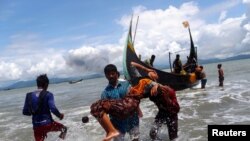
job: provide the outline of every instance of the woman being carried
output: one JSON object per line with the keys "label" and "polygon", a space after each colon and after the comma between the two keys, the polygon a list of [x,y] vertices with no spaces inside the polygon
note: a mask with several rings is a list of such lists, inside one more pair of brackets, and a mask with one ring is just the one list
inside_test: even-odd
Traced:
{"label": "woman being carried", "polygon": [[[109,114],[118,118],[123,119],[128,117],[132,115],[138,110],[139,103],[142,98],[148,98],[155,103],[159,110],[154,122],[160,121],[164,121],[168,118],[170,120],[166,121],[169,129],[169,136],[171,140],[177,138],[177,133],[178,123],[177,125],[178,118],[177,114],[180,108],[176,98],[175,91],[168,86],[164,86],[156,82],[158,78],[157,73],[153,70],[145,67],[135,62],[131,62],[131,65],[137,69],[134,70],[140,69],[147,72],[148,77],[141,77],[138,73],[134,73],[135,77],[132,77],[131,84],[132,86],[129,91],[127,95],[122,99],[103,100],[99,100],[91,105],[91,113],[99,122],[106,132],[106,136],[103,141],[108,141],[115,137],[119,135],[119,132],[115,129],[110,120],[107,114]],[[163,112],[167,112],[167,114],[162,115]]]}

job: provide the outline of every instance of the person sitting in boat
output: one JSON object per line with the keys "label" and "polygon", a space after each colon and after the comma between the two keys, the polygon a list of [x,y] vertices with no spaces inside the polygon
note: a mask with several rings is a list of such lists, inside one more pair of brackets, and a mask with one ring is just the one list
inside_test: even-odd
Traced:
{"label": "person sitting in boat", "polygon": [[146,64],[151,67],[153,67],[153,64],[155,59],[155,55],[154,54],[150,56],[152,57],[149,59],[147,59],[143,62]]}
{"label": "person sitting in boat", "polygon": [[132,115],[138,108],[141,98],[148,98],[155,103],[159,111],[154,121],[161,123],[161,120],[168,125],[169,130],[169,136],[170,140],[177,138],[178,126],[178,118],[177,114],[180,109],[179,105],[177,101],[176,94],[174,90],[168,86],[157,83],[158,75],[154,70],[147,68],[141,65],[134,62],[130,62],[132,66],[137,69],[141,69],[147,72],[148,76],[147,77],[143,77],[136,75],[139,73],[133,73],[137,76],[132,77],[131,82],[130,80],[132,86],[128,93],[124,98],[120,99],[112,99],[110,100],[106,99],[97,101],[92,104],[90,108],[91,109],[90,113],[97,119],[106,132],[106,136],[104,139],[104,141],[110,140],[119,135],[119,133],[114,127],[109,118],[106,114],[109,114],[115,117],[122,119],[126,118]]}
{"label": "person sitting in boat", "polygon": [[197,62],[195,58],[189,59],[189,56],[187,56],[187,63],[183,65],[183,69],[187,72],[190,73],[195,72],[195,70],[197,66]]}
{"label": "person sitting in boat", "polygon": [[151,55],[150,62],[149,62],[151,66],[152,68],[153,66],[153,64],[155,59],[155,55]]}
{"label": "person sitting in boat", "polygon": [[198,66],[197,63],[196,59],[194,58],[192,58],[191,64],[190,68],[191,66],[191,72],[195,72],[195,68]]}
{"label": "person sitting in boat", "polygon": [[178,74],[183,70],[182,63],[180,59],[180,55],[178,54],[177,53],[176,58],[173,63],[174,73],[178,73]]}
{"label": "person sitting in boat", "polygon": [[139,60],[141,60],[141,54],[139,54],[138,57]]}
{"label": "person sitting in boat", "polygon": [[189,60],[189,56],[187,56],[187,64],[186,62],[183,66],[183,68],[187,73],[191,73],[191,67],[190,66],[191,62]]}

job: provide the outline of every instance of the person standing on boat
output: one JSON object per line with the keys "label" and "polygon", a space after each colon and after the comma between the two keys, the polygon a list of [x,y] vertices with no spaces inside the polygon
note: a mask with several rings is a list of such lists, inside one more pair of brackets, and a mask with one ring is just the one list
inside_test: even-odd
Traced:
{"label": "person standing on boat", "polygon": [[154,70],[147,68],[135,62],[131,62],[131,65],[135,67],[135,70],[140,69],[148,73],[147,77],[136,76],[138,75],[135,71],[132,78],[130,81],[132,86],[131,87],[128,94],[124,98],[120,99],[107,99],[99,100],[93,103],[90,108],[91,109],[90,113],[95,117],[106,131],[106,136],[103,141],[108,141],[119,135],[119,133],[114,127],[107,115],[110,114],[115,117],[122,119],[129,117],[133,113],[138,110],[139,105],[141,99],[146,98],[150,98],[151,102],[152,100],[158,108],[159,111],[155,119],[160,125],[164,123],[168,125],[168,129],[169,135],[170,140],[174,140],[177,136],[178,130],[178,113],[180,109],[179,105],[177,101],[176,94],[174,90],[168,86],[157,83],[158,75]]}
{"label": "person standing on boat", "polygon": [[195,68],[198,66],[197,62],[195,58],[192,58],[191,65],[190,63],[191,67],[190,65],[191,69],[191,72],[195,72]]}
{"label": "person standing on boat", "polygon": [[200,66],[201,74],[200,72],[201,77],[200,75],[201,79],[201,89],[205,89],[206,83],[207,83],[206,74],[204,70],[203,66]]}
{"label": "person standing on boat", "polygon": [[155,55],[153,55],[155,54],[151,55],[150,62],[151,67],[153,67],[153,64],[155,59]]}
{"label": "person standing on boat", "polygon": [[49,84],[49,80],[46,74],[41,74],[43,75],[38,76],[36,80],[37,84],[38,90],[37,90],[33,92],[27,93],[23,109],[23,115],[30,116],[32,116],[32,120],[35,139],[37,141],[43,141],[47,137],[47,133],[50,132],[61,131],[61,134],[58,136],[63,139],[64,139],[66,135],[67,131],[67,127],[60,123],[53,120],[51,113],[51,112],[55,115],[61,120],[64,118],[64,114],[59,112],[59,111],[56,107],[54,101],[54,97],[52,93],[48,91],[47,90]]}
{"label": "person standing on boat", "polygon": [[146,63],[148,66],[153,67],[153,64],[155,59],[155,55],[154,54],[150,56],[152,57],[149,59],[147,59],[143,62]]}
{"label": "person standing on boat", "polygon": [[224,72],[222,68],[222,64],[218,64],[217,66],[218,70],[219,82],[219,86],[222,87],[223,87],[224,76]]}
{"label": "person standing on boat", "polygon": [[[109,83],[108,84],[104,90],[101,95],[101,99],[120,99],[124,97],[127,93],[129,89],[130,85],[129,82],[124,80],[125,81],[118,80],[120,74],[119,73],[116,66],[112,64],[107,64],[109,65],[105,66],[104,71],[106,77]],[[142,116],[141,113],[141,112],[138,108],[139,112],[139,114],[138,116],[138,112],[134,112],[129,118],[123,119],[119,119],[114,116],[110,115],[110,119],[115,128],[119,131],[120,135],[114,138],[114,141],[124,141],[124,138],[127,131],[130,135],[130,137],[131,141],[139,141],[139,116]]]}
{"label": "person standing on boat", "polygon": [[139,60],[141,60],[141,54],[139,54],[138,57]]}
{"label": "person standing on boat", "polygon": [[182,70],[183,68],[182,67],[182,63],[180,59],[180,55],[178,54],[177,53],[176,58],[173,63],[174,72],[179,74]]}

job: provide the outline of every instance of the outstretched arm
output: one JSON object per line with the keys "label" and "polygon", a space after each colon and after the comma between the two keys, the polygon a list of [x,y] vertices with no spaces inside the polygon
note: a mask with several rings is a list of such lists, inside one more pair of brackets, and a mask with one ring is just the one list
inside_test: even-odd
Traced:
{"label": "outstretched arm", "polygon": [[147,68],[143,66],[142,65],[135,62],[131,62],[131,65],[134,66],[135,66],[135,67],[147,72],[154,71],[154,70]]}
{"label": "outstretched arm", "polygon": [[53,114],[56,115],[61,121],[64,117],[64,114],[60,113],[56,106],[55,105],[54,98],[53,94],[51,94],[49,95],[48,104],[50,109]]}
{"label": "outstretched arm", "polygon": [[158,79],[158,74],[156,73],[157,72],[152,69],[147,68],[143,66],[142,65],[135,62],[131,62],[131,65],[134,66],[135,66],[135,67],[147,72],[149,77],[155,81]]}

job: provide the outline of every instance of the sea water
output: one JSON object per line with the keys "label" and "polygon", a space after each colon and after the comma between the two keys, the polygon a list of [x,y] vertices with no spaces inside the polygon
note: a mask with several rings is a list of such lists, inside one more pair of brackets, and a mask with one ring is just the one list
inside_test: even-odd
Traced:
{"label": "sea water", "polygon": [[[217,63],[203,65],[207,75],[207,84],[205,90],[201,90],[199,84],[196,88],[190,89],[186,89],[182,91],[177,91],[177,98],[181,108],[179,114],[178,138],[177,141],[207,141],[207,126],[217,124],[221,125],[240,124],[250,124],[250,59],[244,59],[246,60],[241,60],[226,62],[222,62],[222,67],[224,70],[225,75],[224,88],[218,87],[218,78]],[[60,121],[57,117],[53,116],[55,120],[60,122],[69,127],[68,133],[66,137],[65,141],[101,141],[105,135],[104,131],[98,123],[96,119],[89,114],[90,110],[90,104],[94,102],[100,98],[100,94],[107,84],[107,80],[104,78],[93,79],[85,80],[79,83],[73,84],[66,83],[54,84],[49,85],[49,90],[54,94],[56,107],[65,115],[64,119]],[[34,141],[33,132],[31,121],[31,117],[22,115],[22,110],[25,98],[27,92],[33,91],[37,87],[30,87],[28,88],[16,89],[5,91],[0,91],[0,141]],[[157,109],[154,104],[147,99],[143,99],[140,105],[144,116],[140,119],[140,123],[141,141],[150,141],[148,134],[152,123],[157,112]],[[164,141],[168,141],[168,129],[164,125],[160,131],[159,135]],[[53,132],[48,134],[47,141],[54,141],[59,140],[58,138],[59,132]],[[88,116],[90,119],[88,123],[82,123],[80,119],[84,116]],[[126,141],[130,139],[126,134]]]}

